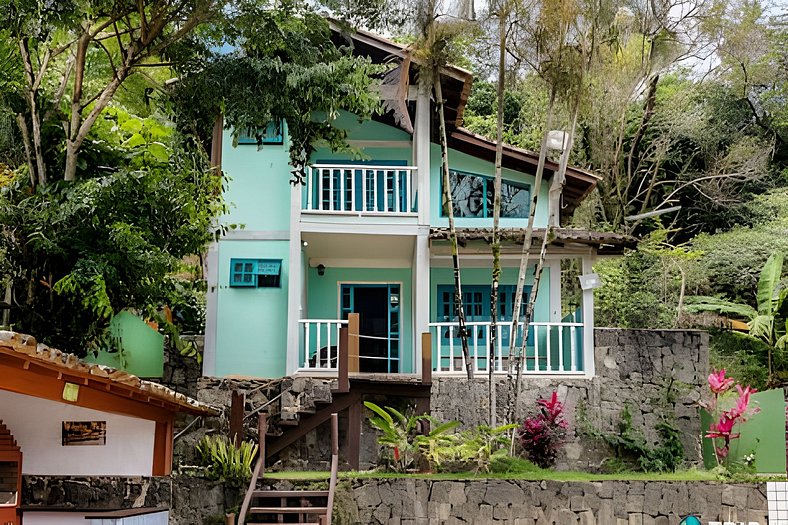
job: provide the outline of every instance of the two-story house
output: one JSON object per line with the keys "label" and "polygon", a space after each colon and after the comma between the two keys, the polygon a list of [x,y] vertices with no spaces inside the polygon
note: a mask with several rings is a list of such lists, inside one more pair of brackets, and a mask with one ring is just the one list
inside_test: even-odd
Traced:
{"label": "two-story house", "polygon": [[[405,103],[407,118],[387,113],[362,123],[352,114],[341,114],[335,125],[347,129],[349,144],[363,151],[363,161],[319,146],[312,156],[305,185],[291,185],[286,123],[268,123],[263,146],[242,136],[234,147],[231,130],[219,130],[213,147],[229,180],[225,196],[232,209],[224,221],[243,225],[212,245],[207,259],[208,293],[204,371],[205,375],[275,377],[298,374],[329,375],[336,373],[339,330],[352,312],[360,315],[359,371],[392,374],[420,373],[422,334],[430,332],[434,374],[464,374],[454,303],[452,263],[442,202],[441,159],[435,105],[426,90],[419,90],[415,63],[408,66],[411,85]],[[492,259],[490,247],[495,143],[462,128],[463,114],[473,75],[458,67],[447,67],[440,73],[445,102],[454,213],[461,240],[462,291],[469,329],[470,350],[480,373],[488,371],[489,306]],[[562,304],[562,261],[574,259],[583,274],[589,274],[597,254],[618,253],[631,241],[619,235],[554,228],[528,339],[526,373],[593,376],[593,289],[585,289],[576,304]],[[502,373],[506,369],[514,294],[538,155],[506,144],[503,151],[502,228],[501,334],[493,367]],[[566,219],[597,183],[597,175],[570,166],[560,199],[549,199],[549,189],[559,165],[548,160],[536,211],[535,238],[526,290],[530,290],[535,262],[553,208],[560,220]],[[405,57],[405,47],[361,30],[352,36],[355,52],[381,61]],[[382,88],[382,98],[395,96]]]}

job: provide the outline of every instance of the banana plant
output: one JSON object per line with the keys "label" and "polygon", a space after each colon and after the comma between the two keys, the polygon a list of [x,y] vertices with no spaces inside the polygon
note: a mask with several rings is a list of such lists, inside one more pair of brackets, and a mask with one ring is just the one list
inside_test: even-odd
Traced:
{"label": "banana plant", "polygon": [[775,252],[768,258],[761,271],[758,282],[756,298],[757,308],[747,304],[737,303],[716,297],[696,296],[687,298],[686,311],[691,313],[704,312],[715,312],[746,320],[750,336],[766,344],[768,349],[769,384],[773,383],[774,372],[773,368],[773,352],[777,351],[781,356],[788,346],[788,296],[788,289],[779,290],[783,266],[783,254]]}
{"label": "banana plant", "polygon": [[375,414],[369,418],[370,424],[382,434],[378,438],[378,444],[391,450],[393,462],[392,467],[399,472],[404,472],[415,465],[419,452],[419,447],[415,439],[416,430],[420,421],[429,419],[427,415],[404,414],[392,407],[387,406],[384,408],[374,403],[366,401],[363,404]]}

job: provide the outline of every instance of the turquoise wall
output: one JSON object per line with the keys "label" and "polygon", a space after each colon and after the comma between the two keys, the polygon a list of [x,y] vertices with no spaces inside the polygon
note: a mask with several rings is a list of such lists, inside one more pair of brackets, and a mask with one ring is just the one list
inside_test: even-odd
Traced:
{"label": "turquoise wall", "polygon": [[[430,225],[448,227],[448,219],[441,216],[442,188],[441,156],[440,147],[435,144],[431,144],[431,167],[430,188],[431,196]],[[494,163],[479,159],[458,151],[449,149],[449,162],[450,168],[474,174],[490,177],[494,177],[495,173]],[[538,201],[535,219],[535,227],[540,228],[546,226],[548,218],[548,203],[549,181],[543,181]],[[529,184],[533,190],[534,180],[533,176],[507,169],[503,169],[502,179]],[[493,219],[461,218],[456,218],[456,227],[492,227]],[[527,218],[500,218],[500,227],[525,227],[528,220]]]}
{"label": "turquoise wall", "polygon": [[226,224],[236,224],[248,231],[288,231],[290,222],[290,183],[291,177],[289,163],[288,142],[286,137],[283,145],[265,145],[259,149],[256,144],[232,146],[232,131],[225,130],[223,140],[222,170],[229,179],[225,192],[225,199],[230,209],[221,221]]}
{"label": "turquoise wall", "polygon": [[311,319],[339,319],[339,283],[397,283],[401,284],[400,301],[400,321],[402,329],[400,341],[401,372],[408,373],[413,371],[412,320],[412,272],[410,268],[326,268],[323,276],[318,276],[316,268],[310,267],[307,274],[308,284],[307,312],[304,316]]}
{"label": "turquoise wall", "polygon": [[[216,376],[223,376],[231,374],[260,377],[281,377],[285,375],[287,350],[289,247],[289,241],[248,241],[222,240],[219,244],[219,253],[216,349]],[[231,258],[269,258],[282,260],[281,288],[229,288]]]}

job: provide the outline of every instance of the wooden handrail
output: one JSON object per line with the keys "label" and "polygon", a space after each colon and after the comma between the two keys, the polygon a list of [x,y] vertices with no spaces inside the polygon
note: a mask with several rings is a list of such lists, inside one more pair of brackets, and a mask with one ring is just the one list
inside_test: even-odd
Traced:
{"label": "wooden handrail", "polygon": [[356,373],[360,371],[359,366],[359,341],[360,317],[358,313],[350,313],[348,316],[348,371],[351,373]]}
{"label": "wooden handrail", "polygon": [[421,380],[422,384],[428,385],[432,383],[432,349],[431,347],[432,337],[430,332],[425,332],[421,334],[421,345],[422,349],[421,360],[422,361]]}
{"label": "wooden handrail", "polygon": [[263,474],[264,470],[265,454],[265,444],[268,425],[267,424],[267,413],[261,412],[259,415],[258,429],[259,433],[259,455],[247,490],[238,517],[238,525],[244,525],[253,494],[256,489],[259,477]]}
{"label": "wooden handrail", "polygon": [[332,515],[334,499],[337,484],[339,447],[338,440],[338,414],[334,412],[331,416],[331,429],[332,449],[331,472],[330,477],[329,492],[327,506],[326,525],[330,525],[332,521]]}

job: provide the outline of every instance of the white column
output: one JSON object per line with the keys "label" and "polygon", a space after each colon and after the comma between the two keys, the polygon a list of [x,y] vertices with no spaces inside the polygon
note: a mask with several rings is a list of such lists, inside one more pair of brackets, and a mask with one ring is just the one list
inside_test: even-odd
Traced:
{"label": "white column", "polygon": [[[592,288],[588,290],[583,290],[583,336],[583,351],[584,355],[583,360],[584,370],[587,377],[593,377],[595,373],[594,328],[594,292]],[[582,270],[583,274],[589,274],[593,272],[592,265],[593,265],[594,253],[588,255],[584,255],[582,259]]]}
{"label": "white column", "polygon": [[562,295],[561,286],[561,259],[550,259],[546,262],[549,269],[550,296],[549,307],[550,311],[549,320],[551,322],[558,322],[561,320],[562,306],[561,299]]}
{"label": "white column", "polygon": [[286,375],[292,375],[298,367],[299,347],[300,338],[298,321],[301,317],[302,306],[301,302],[304,279],[302,256],[302,243],[300,227],[302,185],[291,186],[290,223],[290,237],[288,271],[288,311],[287,338]]}
{"label": "white column", "polygon": [[415,239],[412,269],[413,275],[412,283],[413,297],[413,329],[414,373],[421,374],[421,333],[429,331],[430,307],[430,265],[428,231],[426,227]]}
{"label": "white column", "polygon": [[205,262],[205,272],[207,283],[206,306],[206,320],[204,342],[203,367],[203,376],[216,376],[217,332],[218,296],[218,280],[219,246],[218,242],[212,242],[209,246]]}
{"label": "white column", "polygon": [[418,182],[417,186],[418,196],[418,216],[420,225],[430,225],[430,173],[431,169],[430,154],[431,103],[430,98],[430,90],[428,84],[422,80],[419,85],[417,100],[416,123],[414,130],[415,163],[418,169]]}

